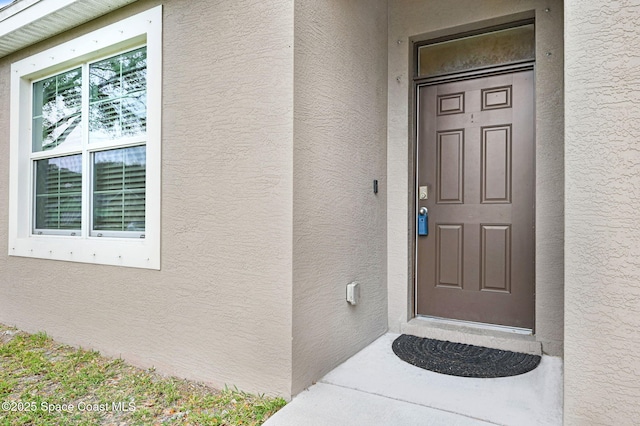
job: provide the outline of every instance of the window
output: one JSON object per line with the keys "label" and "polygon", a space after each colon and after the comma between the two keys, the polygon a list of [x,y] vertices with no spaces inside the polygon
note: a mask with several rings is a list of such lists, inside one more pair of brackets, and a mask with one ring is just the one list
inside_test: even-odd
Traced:
{"label": "window", "polygon": [[418,47],[417,73],[419,77],[430,77],[482,68],[490,66],[510,64],[535,60],[535,33],[534,24],[532,23],[449,40],[430,42]]}
{"label": "window", "polygon": [[[32,168],[35,172],[33,229],[35,234],[81,235],[83,218],[89,221],[89,235],[100,237],[107,236],[145,238],[146,150],[146,46],[134,50],[82,65],[82,66],[32,83],[33,110],[32,127]],[[83,197],[83,178],[88,181],[88,197]],[[84,121],[88,121],[88,132],[83,131]],[[88,163],[87,172],[83,174],[83,162]]]}
{"label": "window", "polygon": [[161,95],[161,8],[157,7],[18,62],[12,64],[11,109],[11,171],[9,255],[159,269],[160,227],[160,119]]}

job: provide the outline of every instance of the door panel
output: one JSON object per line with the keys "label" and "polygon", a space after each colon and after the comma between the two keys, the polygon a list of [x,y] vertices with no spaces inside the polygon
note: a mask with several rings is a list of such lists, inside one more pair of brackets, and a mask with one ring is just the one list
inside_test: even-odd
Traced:
{"label": "door panel", "polygon": [[463,203],[464,165],[463,155],[464,151],[464,130],[453,130],[455,131],[437,132],[437,151],[436,155],[437,179],[437,189],[438,203],[444,204],[449,203],[459,204]]}
{"label": "door panel", "polygon": [[482,134],[481,141],[481,202],[486,204],[491,203],[511,203],[511,125],[504,126],[484,127],[481,130]]}
{"label": "door panel", "polygon": [[418,207],[428,207],[430,235],[417,237],[417,314],[527,328],[534,328],[534,140],[533,71],[515,73],[420,87],[418,123],[418,185],[430,187],[428,200],[418,200]]}
{"label": "door panel", "polygon": [[437,273],[436,286],[453,287],[462,288],[463,244],[463,224],[455,225],[438,225],[436,232],[437,259],[436,260]]}
{"label": "door panel", "polygon": [[511,258],[510,235],[511,225],[482,225],[481,232],[481,290],[490,290],[510,293],[511,287],[511,276],[510,272]]}

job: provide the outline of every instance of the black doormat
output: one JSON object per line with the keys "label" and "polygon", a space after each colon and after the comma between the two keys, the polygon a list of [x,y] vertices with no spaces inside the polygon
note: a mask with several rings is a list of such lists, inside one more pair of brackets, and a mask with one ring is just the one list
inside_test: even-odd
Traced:
{"label": "black doormat", "polygon": [[542,360],[540,356],[495,349],[471,345],[418,337],[403,334],[393,342],[392,349],[399,358],[415,366],[428,370],[444,374],[463,377],[484,378],[493,378],[515,376],[528,372],[536,368]]}

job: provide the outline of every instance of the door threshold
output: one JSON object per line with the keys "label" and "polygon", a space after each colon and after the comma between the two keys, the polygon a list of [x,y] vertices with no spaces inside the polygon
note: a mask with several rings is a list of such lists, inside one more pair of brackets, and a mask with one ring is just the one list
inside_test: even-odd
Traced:
{"label": "door threshold", "polygon": [[491,330],[522,335],[533,335],[533,331],[531,329],[515,327],[500,325],[468,321],[430,316],[417,316],[422,320],[444,325],[461,326],[480,329],[481,330]]}
{"label": "door threshold", "polygon": [[467,344],[536,355],[542,355],[542,345],[531,332],[531,330],[477,323],[439,318],[421,316],[412,319],[408,322],[401,325],[401,332],[415,336],[459,343]]}

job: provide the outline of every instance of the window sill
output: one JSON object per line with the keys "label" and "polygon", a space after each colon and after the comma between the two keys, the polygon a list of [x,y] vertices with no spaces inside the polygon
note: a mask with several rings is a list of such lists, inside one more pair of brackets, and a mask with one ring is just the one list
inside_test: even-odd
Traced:
{"label": "window sill", "polygon": [[22,257],[75,262],[129,267],[160,270],[160,263],[159,244],[148,237],[144,239],[131,239],[102,237],[98,238],[84,238],[71,236],[41,235],[24,238],[17,238],[10,242],[9,249],[9,255]]}

